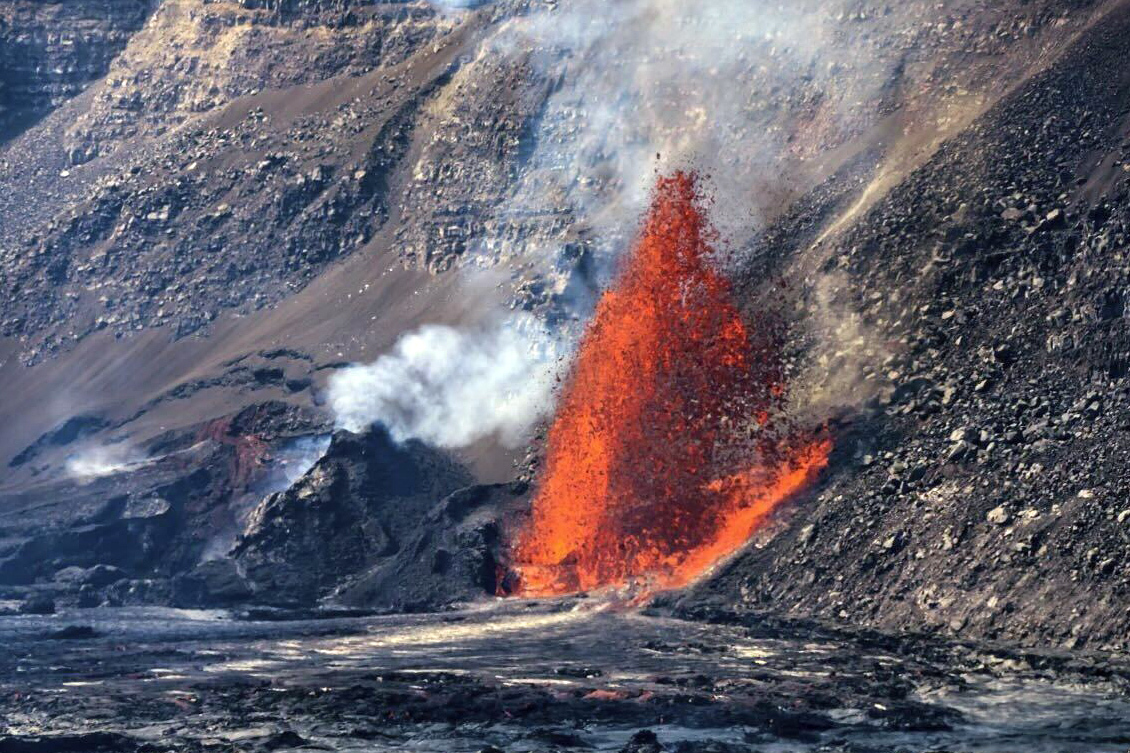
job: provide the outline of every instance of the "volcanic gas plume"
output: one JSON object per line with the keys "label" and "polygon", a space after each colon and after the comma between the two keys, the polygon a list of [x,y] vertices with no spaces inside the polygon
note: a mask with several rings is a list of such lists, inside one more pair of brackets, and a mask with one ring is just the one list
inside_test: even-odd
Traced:
{"label": "volcanic gas plume", "polygon": [[548,437],[545,468],[528,524],[515,535],[512,546],[512,591],[524,595],[548,595],[636,582],[659,588],[685,585],[721,558],[742,546],[771,510],[803,486],[826,464],[830,442],[809,436],[801,440],[785,419],[786,384],[775,327],[748,327],[733,302],[729,282],[711,266],[715,238],[693,175],[681,172],[659,180],[642,232],[615,282],[603,296],[586,333]]}

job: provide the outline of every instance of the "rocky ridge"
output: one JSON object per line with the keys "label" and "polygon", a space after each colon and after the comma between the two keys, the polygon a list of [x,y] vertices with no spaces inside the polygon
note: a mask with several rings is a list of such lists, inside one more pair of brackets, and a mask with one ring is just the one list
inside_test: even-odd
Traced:
{"label": "rocky ridge", "polygon": [[[225,314],[244,314],[277,304],[346,256],[392,250],[401,262],[437,273],[463,263],[532,268],[512,281],[518,304],[551,309],[593,241],[606,251],[625,239],[631,227],[599,227],[608,237],[594,238],[585,216],[588,204],[615,203],[627,188],[614,170],[615,156],[592,150],[584,117],[586,89],[574,93],[569,77],[570,51],[536,39],[504,55],[495,48],[512,42],[498,29],[543,5],[504,1],[452,16],[423,3],[216,3],[182,0],[160,3],[93,89],[12,146],[0,161],[0,179],[25,188],[0,204],[0,261],[5,271],[0,334],[21,339],[23,360],[35,364],[106,328],[118,336],[159,327],[175,338],[205,330]],[[1089,2],[991,10],[955,3],[934,26],[920,27],[916,10],[853,4],[838,16],[842,30],[826,54],[839,62],[824,69],[794,72],[790,55],[759,39],[740,72],[751,90],[735,140],[768,139],[740,167],[743,176],[772,175],[746,197],[769,217],[843,155],[884,137],[884,119],[899,110],[904,126],[929,119],[938,100],[960,105],[1000,87],[992,63],[1024,61],[1056,45],[1057,29],[1082,23]],[[580,187],[561,185],[560,156],[575,146],[583,156],[563,174]],[[656,137],[664,128],[644,119],[638,138]],[[777,69],[754,65],[759,56],[780,59]],[[616,65],[634,64],[630,53]]]}

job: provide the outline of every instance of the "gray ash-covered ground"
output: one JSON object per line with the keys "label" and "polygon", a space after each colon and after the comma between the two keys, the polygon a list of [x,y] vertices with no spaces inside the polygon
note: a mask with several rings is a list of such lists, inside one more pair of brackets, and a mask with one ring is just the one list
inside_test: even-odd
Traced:
{"label": "gray ash-covered ground", "polygon": [[153,609],[97,610],[46,617],[0,618],[0,634],[6,649],[0,659],[0,751],[207,751],[329,750],[382,751],[667,751],[727,753],[806,751],[873,753],[900,751],[1124,751],[1130,742],[1130,703],[1125,696],[1130,665],[1093,656],[1002,650],[916,638],[834,632],[801,622],[701,613],[692,621],[616,609],[614,604],[579,600],[539,604],[512,602],[472,610],[419,616],[343,617],[312,621],[253,621],[222,613]]}

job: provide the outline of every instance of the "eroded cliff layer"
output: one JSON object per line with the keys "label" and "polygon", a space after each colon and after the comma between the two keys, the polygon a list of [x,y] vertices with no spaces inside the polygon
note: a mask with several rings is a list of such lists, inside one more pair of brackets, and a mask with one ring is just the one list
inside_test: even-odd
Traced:
{"label": "eroded cliff layer", "polygon": [[125,46],[134,32],[141,28],[155,3],[150,0],[87,0],[60,2],[45,0],[19,0],[0,4],[0,143],[10,139],[41,117],[80,92],[90,83],[105,75],[113,59]]}

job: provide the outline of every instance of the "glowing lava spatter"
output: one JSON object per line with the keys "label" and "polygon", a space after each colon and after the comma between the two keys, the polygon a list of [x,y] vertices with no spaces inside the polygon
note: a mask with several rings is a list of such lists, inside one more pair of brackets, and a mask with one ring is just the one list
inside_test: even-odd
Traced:
{"label": "glowing lava spatter", "polygon": [[601,300],[585,336],[548,437],[546,464],[529,522],[512,541],[511,591],[523,595],[551,595],[643,580],[652,588],[686,585],[722,557],[742,546],[770,511],[810,481],[826,463],[830,445],[824,440],[783,439],[773,417],[781,415],[785,391],[777,341],[770,333],[751,333],[732,301],[729,282],[711,267],[713,232],[704,214],[693,174],[679,173],[659,180],[642,233],[619,276]]}

